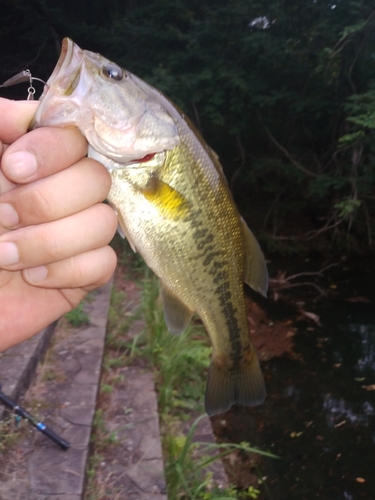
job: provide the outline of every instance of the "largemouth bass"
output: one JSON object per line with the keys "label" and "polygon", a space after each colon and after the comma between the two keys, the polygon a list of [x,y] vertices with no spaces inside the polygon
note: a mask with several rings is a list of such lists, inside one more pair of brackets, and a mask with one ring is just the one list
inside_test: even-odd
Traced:
{"label": "largemouth bass", "polygon": [[68,38],[63,41],[60,58],[46,86],[31,127],[76,125],[89,142],[89,156],[104,164],[113,178],[108,200],[117,212],[120,232],[127,238],[134,251],[138,251],[160,280],[165,319],[168,329],[175,334],[181,333],[188,325],[194,312],[200,316],[209,334],[212,344],[212,359],[209,371],[205,400],[206,411],[210,415],[226,411],[232,404],[255,405],[263,402],[265,395],[264,382],[255,350],[249,335],[243,288],[244,282],[265,296],[268,283],[267,268],[259,245],[237,211],[217,157],[181,111],[155,88],[98,54],[81,49]]}

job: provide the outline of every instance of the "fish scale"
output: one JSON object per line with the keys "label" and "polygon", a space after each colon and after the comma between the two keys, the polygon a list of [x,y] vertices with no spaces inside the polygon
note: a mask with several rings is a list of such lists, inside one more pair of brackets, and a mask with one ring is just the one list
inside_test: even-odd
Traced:
{"label": "fish scale", "polygon": [[211,415],[225,411],[234,403],[249,405],[261,403],[265,396],[264,383],[255,350],[249,335],[243,288],[244,281],[265,296],[268,278],[264,257],[256,240],[238,213],[218,159],[189,121],[166,97],[143,81],[98,54],[82,50],[69,39],[65,39],[59,61],[49,80],[33,122],[33,127],[76,125],[86,137],[90,145],[88,155],[100,161],[109,169],[113,184],[107,199],[117,211],[121,233],[127,237],[133,249],[139,252],[160,280],[166,323],[172,333],[179,333],[187,327],[193,314],[197,313],[203,321],[212,342],[212,362],[209,370],[205,403],[207,413]]}

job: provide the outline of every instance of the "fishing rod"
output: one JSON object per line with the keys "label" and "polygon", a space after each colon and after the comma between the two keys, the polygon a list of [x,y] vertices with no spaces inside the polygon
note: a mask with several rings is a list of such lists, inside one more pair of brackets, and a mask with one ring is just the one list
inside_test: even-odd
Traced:
{"label": "fishing rod", "polygon": [[0,383],[0,402],[10,409],[14,411],[14,413],[20,417],[25,419],[32,425],[36,428],[43,434],[57,444],[62,450],[66,450],[70,447],[70,443],[65,440],[59,436],[52,430],[45,425],[44,423],[40,422],[28,412],[18,405],[10,398],[4,394],[1,390],[2,385]]}

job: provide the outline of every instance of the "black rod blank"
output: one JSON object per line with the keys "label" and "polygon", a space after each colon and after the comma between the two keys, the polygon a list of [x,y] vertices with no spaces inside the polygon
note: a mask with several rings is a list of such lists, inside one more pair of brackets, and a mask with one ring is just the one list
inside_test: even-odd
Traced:
{"label": "black rod blank", "polygon": [[42,433],[54,442],[64,450],[66,450],[70,447],[70,443],[65,440],[59,436],[51,429],[47,427],[44,423],[40,422],[34,417],[24,409],[18,405],[1,391],[1,383],[0,386],[0,402],[9,408],[14,411],[15,414],[25,419]]}

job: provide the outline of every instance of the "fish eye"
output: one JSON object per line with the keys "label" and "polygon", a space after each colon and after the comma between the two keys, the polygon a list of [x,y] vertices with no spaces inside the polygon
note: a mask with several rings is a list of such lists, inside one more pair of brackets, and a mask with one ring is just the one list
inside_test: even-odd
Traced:
{"label": "fish eye", "polygon": [[106,78],[111,79],[118,81],[122,80],[123,76],[123,72],[121,68],[118,66],[114,64],[109,64],[107,65],[102,67],[102,73]]}

